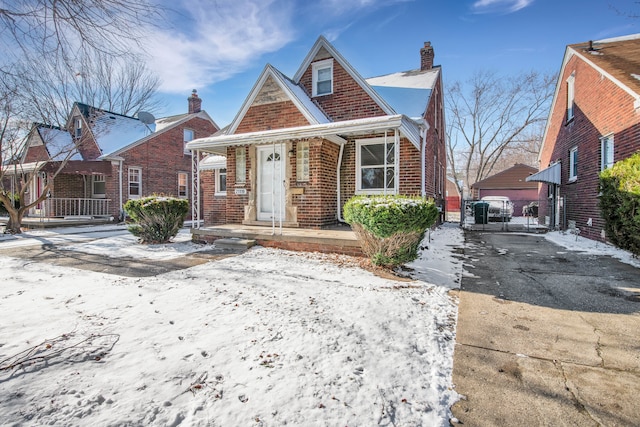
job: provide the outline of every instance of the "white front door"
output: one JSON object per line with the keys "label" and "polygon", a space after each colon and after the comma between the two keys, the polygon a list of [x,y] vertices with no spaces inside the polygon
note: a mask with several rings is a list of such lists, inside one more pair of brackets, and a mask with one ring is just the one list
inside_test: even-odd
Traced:
{"label": "white front door", "polygon": [[284,211],[285,201],[284,180],[285,176],[284,161],[284,155],[281,146],[266,146],[262,147],[257,147],[258,163],[257,184],[258,189],[257,206],[257,220],[269,220],[284,221]]}

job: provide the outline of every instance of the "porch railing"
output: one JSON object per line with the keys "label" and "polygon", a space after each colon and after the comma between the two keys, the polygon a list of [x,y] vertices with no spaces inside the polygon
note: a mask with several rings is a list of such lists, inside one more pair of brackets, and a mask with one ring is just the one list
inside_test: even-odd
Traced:
{"label": "porch railing", "polygon": [[110,206],[111,199],[81,198],[47,198],[42,204],[43,210],[39,214],[49,217],[86,216],[107,216],[111,215]]}

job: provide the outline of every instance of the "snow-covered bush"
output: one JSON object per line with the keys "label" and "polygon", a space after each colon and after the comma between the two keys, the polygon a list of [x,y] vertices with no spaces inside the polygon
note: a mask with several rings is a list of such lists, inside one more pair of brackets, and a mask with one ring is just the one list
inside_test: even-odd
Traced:
{"label": "snow-covered bush", "polygon": [[599,203],[602,216],[605,220],[605,229],[607,237],[612,243],[621,248],[630,251],[636,256],[640,255],[640,152],[615,164],[611,167],[601,172],[600,179],[601,196]]}
{"label": "snow-covered bush", "polygon": [[156,195],[138,199],[133,199],[126,202],[124,208],[128,216],[135,222],[127,228],[134,235],[140,238],[141,243],[165,243],[174,238],[183,224],[189,209],[189,205],[188,200]]}
{"label": "snow-covered bush", "polygon": [[389,267],[394,267],[411,261],[417,258],[418,247],[426,230],[434,224],[438,215],[438,211],[432,199],[426,200],[418,197],[396,196],[355,196],[346,203],[344,209],[344,218],[352,227],[361,243],[363,251],[371,260],[374,264]]}

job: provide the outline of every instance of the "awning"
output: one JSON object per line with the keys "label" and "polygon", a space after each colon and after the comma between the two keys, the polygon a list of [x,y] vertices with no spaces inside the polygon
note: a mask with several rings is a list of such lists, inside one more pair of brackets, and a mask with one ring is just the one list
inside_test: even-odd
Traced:
{"label": "awning", "polygon": [[339,135],[358,134],[367,134],[390,129],[399,129],[400,133],[408,139],[416,148],[420,150],[420,130],[417,122],[403,115],[394,115],[390,116],[379,116],[366,118],[302,126],[228,135],[217,135],[193,140],[187,143],[187,148],[193,151],[197,150],[217,154],[226,154],[226,147],[250,144],[261,144],[272,143],[289,139],[299,139],[317,137],[321,137],[338,144],[342,144],[346,141]]}
{"label": "awning", "polygon": [[526,178],[526,182],[540,182],[550,184],[555,184],[559,185],[561,182],[561,164],[562,163],[558,162],[553,164],[547,168],[541,171],[531,175]]}
{"label": "awning", "polygon": [[227,161],[226,157],[217,155],[209,155],[202,159],[199,163],[199,170],[208,170],[225,169],[227,165]]}

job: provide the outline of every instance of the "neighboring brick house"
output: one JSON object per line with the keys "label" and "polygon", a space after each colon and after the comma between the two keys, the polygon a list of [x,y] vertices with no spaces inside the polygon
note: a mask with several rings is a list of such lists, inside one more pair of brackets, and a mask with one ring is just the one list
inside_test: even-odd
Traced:
{"label": "neighboring brick house", "polygon": [[205,152],[217,156],[207,168],[216,172],[201,171],[209,186],[201,191],[205,224],[277,225],[317,229],[332,226],[341,221],[343,204],[355,194],[401,194],[433,198],[444,214],[446,170],[445,131],[441,68],[433,65],[434,51],[428,41],[420,51],[421,68],[365,80],[324,37],[320,36],[291,80],[271,65],[266,66],[231,124],[211,137],[193,141],[187,146],[196,153],[195,161]]}
{"label": "neighboring brick house", "polygon": [[84,216],[121,217],[126,200],[154,194],[162,194],[191,199],[192,187],[191,152],[184,147],[188,141],[214,133],[219,129],[209,115],[201,109],[201,100],[194,91],[188,99],[188,113],[155,120],[149,113],[140,113],[138,118],[117,114],[80,103],[74,104],[65,130],[45,125],[36,125],[28,137],[21,164],[28,169],[36,162],[49,161],[47,165],[40,171],[27,196],[32,200],[40,195],[45,184],[50,180],[71,147],[78,147],[64,168],[54,179],[53,186],[46,201],[32,210],[29,214],[50,217]]}
{"label": "neighboring brick house", "polygon": [[578,227],[582,236],[598,240],[606,240],[603,219],[598,206],[599,184],[599,173],[604,169],[640,150],[640,33],[629,36],[568,45],[565,52],[539,156],[541,171],[528,179],[540,183],[540,222],[545,221],[553,228]]}
{"label": "neighboring brick house", "polygon": [[523,215],[523,207],[532,202],[538,202],[538,183],[526,181],[528,177],[538,172],[538,169],[527,165],[518,163],[511,167],[475,183],[471,187],[471,194],[473,199],[478,200],[486,196],[505,196],[509,198],[513,204],[513,216],[519,216]]}

